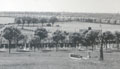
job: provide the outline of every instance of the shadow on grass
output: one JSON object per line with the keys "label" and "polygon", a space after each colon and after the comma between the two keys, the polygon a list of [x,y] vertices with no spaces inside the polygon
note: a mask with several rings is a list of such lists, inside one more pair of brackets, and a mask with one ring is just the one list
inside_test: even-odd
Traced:
{"label": "shadow on grass", "polygon": [[120,52],[120,50],[106,50],[105,53],[109,53]]}
{"label": "shadow on grass", "polygon": [[53,50],[42,50],[42,52],[47,53],[47,52],[51,52]]}
{"label": "shadow on grass", "polygon": [[57,51],[67,52],[70,50],[59,50]]}

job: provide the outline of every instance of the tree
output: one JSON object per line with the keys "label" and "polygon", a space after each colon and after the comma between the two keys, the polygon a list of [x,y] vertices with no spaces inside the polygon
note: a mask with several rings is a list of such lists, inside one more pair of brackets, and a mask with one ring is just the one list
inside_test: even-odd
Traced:
{"label": "tree", "polygon": [[55,17],[51,17],[49,21],[51,24],[52,22],[52,26],[55,25],[53,24],[59,20]]}
{"label": "tree", "polygon": [[24,39],[26,37],[22,34],[18,34],[20,35],[16,36],[15,41],[16,39],[16,46],[18,50],[18,45],[19,41]]}
{"label": "tree", "polygon": [[26,17],[22,17],[21,19],[22,25],[22,30],[24,28],[24,24],[28,22],[27,21]]}
{"label": "tree", "polygon": [[82,36],[81,43],[84,47],[85,45],[87,49],[88,46],[92,46],[92,51],[94,46],[95,45],[98,40],[97,40],[99,36],[98,37],[99,33],[99,30],[92,30],[91,26],[90,28],[89,26],[87,30],[81,30],[80,32],[82,33],[81,38]]}
{"label": "tree", "polygon": [[46,29],[45,28],[41,28],[36,30],[35,31],[35,35],[39,36],[40,39],[43,39],[47,37],[48,35],[48,33]]}
{"label": "tree", "polygon": [[[78,44],[76,43],[81,43],[82,39],[82,37],[81,33],[74,32],[76,33],[71,33],[73,34],[69,35],[69,40],[73,43]],[[76,45],[75,46],[76,48]]]}
{"label": "tree", "polygon": [[58,48],[58,45],[59,43],[64,41],[66,37],[66,33],[59,30],[55,31],[53,34],[53,38],[52,36],[53,40],[53,41],[57,43],[56,48],[56,52]]}
{"label": "tree", "polygon": [[19,24],[18,25],[22,23],[21,19],[19,18],[15,18],[15,23]]}
{"label": "tree", "polygon": [[20,34],[20,31],[17,29],[13,27],[8,27],[4,29],[3,33],[3,37],[8,40],[9,44],[8,43],[9,50],[9,54],[11,51],[11,42],[15,40]]}
{"label": "tree", "polygon": [[47,19],[45,18],[41,18],[40,21],[42,24],[43,27],[43,24],[47,22]]}
{"label": "tree", "polygon": [[38,22],[38,19],[36,18],[32,18],[31,21],[33,24],[34,27],[34,24]]}
{"label": "tree", "polygon": [[26,17],[26,22],[27,20],[28,25],[28,27],[31,22],[31,18],[30,17]]}
{"label": "tree", "polygon": [[103,36],[102,29],[99,36],[100,42],[100,46],[101,44],[100,49],[100,56],[99,60],[102,61],[104,60],[103,49]]}
{"label": "tree", "polygon": [[39,46],[40,40],[38,36],[36,37],[35,37],[30,40],[30,44],[32,44],[34,48],[34,53],[35,51],[35,50],[37,47],[38,44]]}
{"label": "tree", "polygon": [[48,38],[48,32],[45,28],[41,28],[36,30],[35,31],[35,35],[39,37],[40,41],[41,44],[41,40],[46,38],[47,36]]}
{"label": "tree", "polygon": [[89,42],[87,44],[91,46],[92,46],[92,51],[93,49],[93,48],[98,38],[99,31],[95,30],[90,30],[84,37],[86,38],[83,38],[87,41],[85,42]]}
{"label": "tree", "polygon": [[20,17],[22,18],[18,18],[18,20],[16,19],[18,23],[19,21],[22,25],[22,30],[24,28],[24,24],[28,24],[28,27],[31,22],[32,22],[32,18],[30,17]]}
{"label": "tree", "polygon": [[120,38],[120,32],[116,31],[115,34],[115,42],[116,40],[118,50],[119,50]]}
{"label": "tree", "polygon": [[110,46],[110,42],[114,39],[114,36],[111,31],[105,31],[107,32],[103,32],[103,39],[106,46],[106,51],[107,49],[107,48],[108,42]]}

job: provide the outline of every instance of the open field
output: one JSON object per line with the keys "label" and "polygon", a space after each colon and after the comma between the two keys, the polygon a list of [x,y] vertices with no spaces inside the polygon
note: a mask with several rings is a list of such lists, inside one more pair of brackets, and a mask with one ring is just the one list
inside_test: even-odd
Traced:
{"label": "open field", "polygon": [[[43,27],[44,28],[46,28],[50,34],[51,37],[51,33],[55,32],[56,30],[60,30],[70,32],[79,32],[81,28],[82,29],[87,29],[88,27],[92,27],[92,29],[101,30],[100,25],[100,23],[91,23],[77,22],[59,22],[55,23],[53,27],[50,27],[46,26],[46,22]],[[15,25],[15,27],[20,29],[24,35],[27,35],[30,40],[33,36],[34,38],[34,32],[37,28],[41,28],[42,26],[42,24],[40,23],[38,24],[33,24],[35,25],[31,24],[28,26],[28,24],[26,24],[24,25],[24,29],[22,29],[21,28],[22,26],[22,24],[18,25],[16,24],[12,24],[14,27]],[[112,31],[110,32],[120,31],[120,25],[114,25],[110,24],[112,25],[108,24],[101,24],[103,32],[106,31]],[[59,27],[56,26],[59,25]],[[7,25],[6,26],[7,28]]]}
{"label": "open field", "polygon": [[76,53],[81,55],[86,56],[86,52],[84,51],[79,51],[71,50],[67,51],[62,51],[54,52],[56,51],[44,52],[39,51],[35,52],[18,52],[12,51],[11,55],[6,52],[0,53],[0,69],[119,69],[120,65],[120,54],[119,52],[109,53],[104,53],[105,59],[104,61],[98,61],[99,57],[99,52],[97,51],[95,51],[91,53],[92,57],[92,58],[84,60],[78,60],[72,59],[69,57],[69,53]]}
{"label": "open field", "polygon": [[[44,26],[44,29],[45,27],[48,31],[53,32],[56,30],[61,30],[69,32],[77,32],[81,29],[87,29],[88,27],[92,27],[92,29],[95,29],[100,30],[101,28],[100,27],[100,23],[91,23],[77,22],[65,22],[67,23],[61,22],[57,22],[59,23],[55,23],[54,26],[55,27],[48,27]],[[112,31],[112,32],[116,31],[120,31],[120,25],[114,25],[110,24],[112,25],[108,24],[101,24],[103,32],[104,31]],[[24,28],[27,29],[34,30],[42,26],[40,25],[42,24],[35,24],[34,27],[28,27],[27,23]],[[59,25],[61,27],[56,27],[56,25]],[[34,24],[29,25],[31,26]],[[19,25],[18,27],[20,27]],[[45,24],[44,23],[44,25],[45,25]]]}
{"label": "open field", "polygon": [[[17,52],[14,50],[13,49],[11,54],[8,54],[8,52],[0,52],[0,69],[119,69],[120,65],[120,53],[118,52],[112,52],[106,53],[104,50],[104,61],[99,61],[99,51],[94,50],[91,54],[92,56],[92,58],[84,60],[79,60],[71,59],[69,56],[70,53],[74,53],[79,54],[85,57],[87,56],[87,52],[85,51],[79,51],[74,49],[70,49],[67,51],[58,51],[56,52],[55,50],[47,52],[43,51],[29,52]],[[71,22],[73,23],[68,22],[70,23],[54,23],[56,24],[52,27],[48,27],[44,26],[49,32],[53,32],[58,29],[61,30],[63,30],[69,32],[78,32],[80,28],[81,29],[87,29],[88,27],[92,27],[92,29],[96,29],[100,30],[100,24],[92,23],[91,23]],[[41,24],[35,24],[34,27],[27,27],[28,25],[26,24],[24,28],[24,29],[33,30],[33,31],[22,30],[22,31],[25,35],[29,35],[29,37],[33,36],[34,34],[34,30],[41,26]],[[108,30],[113,32],[115,31],[119,31],[120,25],[111,25],[105,24],[101,26],[103,30],[104,31]],[[21,28],[21,25],[18,26],[14,24],[17,28]],[[56,27],[56,25],[58,25],[61,27]],[[31,24],[30,26],[32,26]]]}

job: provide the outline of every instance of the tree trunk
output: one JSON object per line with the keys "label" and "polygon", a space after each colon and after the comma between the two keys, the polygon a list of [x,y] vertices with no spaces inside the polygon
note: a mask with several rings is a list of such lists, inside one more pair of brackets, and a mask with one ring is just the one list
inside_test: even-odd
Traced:
{"label": "tree trunk", "polygon": [[36,46],[34,44],[34,51],[35,53]]}
{"label": "tree trunk", "polygon": [[52,27],[54,24],[54,22],[52,22]]}
{"label": "tree trunk", "polygon": [[24,24],[23,22],[22,29],[24,28]]}
{"label": "tree trunk", "polygon": [[28,28],[29,26],[30,22],[29,24],[28,22]]}
{"label": "tree trunk", "polygon": [[107,43],[108,45],[107,41],[105,45],[106,45],[106,51],[107,49]]}
{"label": "tree trunk", "polygon": [[17,39],[15,46],[15,48],[16,46],[18,51],[18,41]]}
{"label": "tree trunk", "polygon": [[42,22],[42,26],[43,28],[43,24]]}
{"label": "tree trunk", "polygon": [[40,46],[42,49],[41,41],[41,37],[40,40],[38,47],[38,50],[40,50]]}
{"label": "tree trunk", "polygon": [[88,50],[88,46],[86,44],[86,50]]}
{"label": "tree trunk", "polygon": [[58,50],[58,43],[56,43],[56,53]]}
{"label": "tree trunk", "polygon": [[119,42],[117,42],[117,48],[119,51]]}
{"label": "tree trunk", "polygon": [[93,41],[92,44],[92,52],[94,49],[95,41]]}
{"label": "tree trunk", "polygon": [[94,45],[93,43],[92,46],[92,50],[93,52]]}
{"label": "tree trunk", "polygon": [[33,26],[34,28],[34,24],[33,22]]}
{"label": "tree trunk", "polygon": [[111,41],[109,39],[109,48],[111,45]]}
{"label": "tree trunk", "polygon": [[41,44],[40,42],[37,48],[38,48],[38,52],[40,50]]}
{"label": "tree trunk", "polygon": [[11,52],[11,40],[9,40],[8,49],[9,47],[9,55]]}
{"label": "tree trunk", "polygon": [[103,39],[101,42],[100,52],[100,56],[99,60],[102,61],[104,60],[103,49]]}

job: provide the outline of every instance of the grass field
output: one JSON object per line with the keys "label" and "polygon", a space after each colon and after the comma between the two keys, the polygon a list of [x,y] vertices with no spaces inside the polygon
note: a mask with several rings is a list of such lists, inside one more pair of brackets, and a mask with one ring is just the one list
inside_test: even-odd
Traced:
{"label": "grass field", "polygon": [[[48,27],[44,26],[44,29],[45,27],[48,31],[53,32],[56,30],[61,30],[71,32],[77,32],[81,29],[87,29],[88,27],[92,27],[92,29],[95,29],[100,30],[101,28],[100,27],[100,23],[91,23],[77,22],[57,22],[59,23],[55,23],[53,27]],[[116,31],[120,31],[120,25],[104,24],[101,24],[103,32],[104,31],[112,31],[112,32]],[[35,24],[34,27],[28,27],[27,23],[24,28],[34,30],[42,26],[40,25],[42,24]],[[56,25],[59,25],[61,27],[56,27]],[[29,25],[32,26],[32,25],[33,24]],[[19,25],[18,27],[20,27]],[[44,23],[44,25],[45,25],[45,24]]]}
{"label": "grass field", "polygon": [[[76,22],[58,22],[56,23],[55,23],[53,27],[51,27],[43,26],[43,28],[45,28],[50,32],[52,33],[56,31],[56,30],[60,30],[70,32],[79,32],[81,28],[82,29],[88,29],[88,27],[92,27],[92,29],[101,30],[100,25],[99,23],[90,23]],[[37,28],[41,28],[42,26],[41,24],[34,24],[34,27],[33,24],[30,24],[28,28],[28,24],[26,24],[24,25],[24,29],[32,30],[34,31],[30,31],[22,30],[21,28],[22,25],[20,25],[18,26],[17,24],[15,25],[16,27],[21,29],[23,33],[24,34],[29,36],[27,37],[31,37],[29,38],[33,37],[34,33],[34,32]],[[103,32],[106,31],[112,31],[110,32],[120,31],[120,25],[105,24],[101,24]],[[59,25],[61,27],[56,27],[56,25]],[[45,23],[44,25],[46,25]]]}
{"label": "grass field", "polygon": [[[94,51],[91,53],[92,57],[92,58],[85,60],[78,60],[72,59],[69,57],[69,53],[76,53],[85,56],[87,56],[85,51],[82,51],[72,50],[71,49],[67,51],[62,51],[54,52],[56,51],[44,52],[40,51],[32,52],[17,52],[14,50],[13,49],[11,54],[8,54],[8,52],[0,52],[0,69],[119,69],[120,67],[120,54],[119,52],[105,53],[104,54],[104,61],[99,61],[99,51]],[[88,27],[92,27],[94,29],[100,29],[100,24],[90,23],[73,22],[69,22],[71,23],[57,23],[53,26],[55,27],[43,27],[46,28],[49,32],[53,32],[58,29],[63,30],[70,32],[76,32],[80,30],[78,29],[87,29]],[[120,25],[114,25],[102,24],[102,28],[104,32],[105,31],[108,30],[113,32],[116,31],[120,31]],[[36,24],[35,27],[27,27],[27,25],[25,25],[24,29],[34,30],[38,28],[36,27],[41,27],[41,25],[40,24]],[[34,33],[35,32],[22,30],[22,32],[31,37]],[[56,27],[56,25],[60,25],[60,27]],[[21,26],[17,26],[15,27],[21,28]],[[31,24],[30,26],[32,26]]]}
{"label": "grass field", "polygon": [[119,52],[109,53],[104,53],[105,60],[103,61],[99,61],[99,52],[97,51],[95,51],[91,53],[92,57],[92,58],[84,60],[78,60],[72,59],[69,57],[69,53],[76,53],[81,55],[86,56],[87,53],[84,51],[80,51],[71,50],[67,51],[62,51],[54,52],[56,51],[46,52],[39,51],[35,52],[18,52],[12,51],[12,53],[10,54],[6,53],[8,52],[0,53],[0,69],[119,69],[120,65],[120,54]]}

